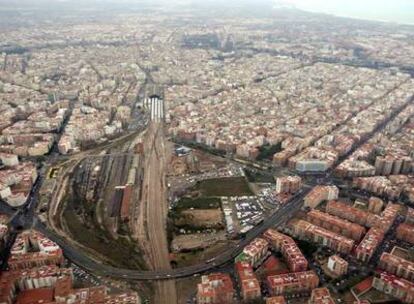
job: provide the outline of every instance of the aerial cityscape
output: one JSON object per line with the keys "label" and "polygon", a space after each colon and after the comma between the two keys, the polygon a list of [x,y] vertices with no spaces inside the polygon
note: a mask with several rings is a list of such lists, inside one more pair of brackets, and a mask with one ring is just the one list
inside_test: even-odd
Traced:
{"label": "aerial cityscape", "polygon": [[341,16],[339,2],[337,15],[302,9],[302,1],[134,0],[0,0],[0,304],[104,303],[207,304],[337,304],[414,303],[414,27],[405,20],[389,22],[353,18]]}

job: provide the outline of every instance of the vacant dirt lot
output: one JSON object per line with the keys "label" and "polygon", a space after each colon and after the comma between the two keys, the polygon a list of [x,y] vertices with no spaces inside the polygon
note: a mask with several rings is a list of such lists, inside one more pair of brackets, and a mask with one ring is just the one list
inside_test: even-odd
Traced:
{"label": "vacant dirt lot", "polygon": [[176,263],[176,267],[183,267],[198,264],[196,263],[204,262],[209,259],[215,257],[219,254],[230,248],[234,248],[235,243],[232,241],[225,240],[227,241],[219,241],[212,244],[208,247],[202,250],[193,250],[189,252],[174,253],[174,260]]}
{"label": "vacant dirt lot", "polygon": [[221,209],[196,209],[192,210],[185,210],[180,213],[180,218],[176,220],[176,226],[182,226],[186,225],[199,227],[212,228],[220,226],[223,224],[223,215]]}
{"label": "vacant dirt lot", "polygon": [[212,245],[217,242],[227,240],[224,232],[214,233],[209,234],[205,233],[196,234],[180,235],[174,238],[172,245],[172,249],[174,252],[187,251],[197,249],[202,249]]}

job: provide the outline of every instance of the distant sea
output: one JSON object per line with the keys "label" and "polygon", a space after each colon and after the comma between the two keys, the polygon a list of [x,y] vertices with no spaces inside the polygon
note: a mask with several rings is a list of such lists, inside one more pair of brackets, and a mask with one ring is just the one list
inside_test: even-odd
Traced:
{"label": "distant sea", "polygon": [[332,14],[338,16],[355,18],[360,19],[380,21],[414,25],[414,0],[283,0],[296,6],[297,8],[309,11]]}
{"label": "distant sea", "polygon": [[414,25],[414,16],[409,16],[411,15],[404,13],[400,13],[402,14],[398,14],[388,15],[386,14],[382,15],[360,14],[354,14],[350,15],[344,14],[332,14],[334,15],[342,17],[354,18],[366,20],[376,21],[401,24]]}

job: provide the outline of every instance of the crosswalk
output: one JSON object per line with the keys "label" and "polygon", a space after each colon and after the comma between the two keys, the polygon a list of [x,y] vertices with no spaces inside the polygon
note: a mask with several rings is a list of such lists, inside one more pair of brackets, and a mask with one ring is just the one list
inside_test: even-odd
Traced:
{"label": "crosswalk", "polygon": [[146,98],[144,101],[144,108],[149,110],[151,114],[151,120],[159,122],[159,121],[163,121],[164,117],[164,102],[163,100],[158,98],[159,97],[152,97],[150,98]]}

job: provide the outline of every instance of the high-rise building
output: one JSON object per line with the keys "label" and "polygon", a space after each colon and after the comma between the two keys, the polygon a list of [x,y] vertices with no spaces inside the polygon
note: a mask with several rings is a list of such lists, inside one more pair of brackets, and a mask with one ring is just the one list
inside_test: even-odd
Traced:
{"label": "high-rise building", "polygon": [[399,256],[395,255],[391,253],[384,252],[381,256],[380,260],[379,267],[387,272],[406,279],[412,281],[414,280],[414,263]]}
{"label": "high-rise building", "polygon": [[62,251],[58,245],[37,232],[31,231],[27,231],[18,235],[18,236],[11,250],[11,256],[8,262],[9,268],[13,270],[25,269],[47,265],[61,265],[63,262],[63,255]]}
{"label": "high-rise building", "polygon": [[414,283],[405,279],[401,278],[386,272],[382,272],[374,277],[373,283],[373,287],[378,290],[394,297],[400,300],[405,303],[414,303]]}
{"label": "high-rise building", "polygon": [[276,296],[272,297],[266,298],[266,304],[286,304],[285,298],[282,296]]}
{"label": "high-rise building", "polygon": [[329,257],[327,266],[329,270],[334,276],[339,277],[346,274],[348,271],[348,262],[342,258],[337,255],[334,255]]}
{"label": "high-rise building", "polygon": [[386,207],[381,214],[379,219],[374,223],[373,227],[375,227],[381,229],[385,232],[388,232],[397,217],[397,216],[401,209],[401,206],[398,204],[389,203]]}
{"label": "high-rise building", "polygon": [[300,272],[292,273],[270,276],[267,279],[267,283],[270,294],[274,296],[288,294],[293,293],[306,292],[310,292],[319,285],[319,279],[314,271],[307,271],[305,272]]}
{"label": "high-rise building", "polygon": [[410,157],[405,156],[405,155],[396,154],[394,155],[377,156],[375,162],[375,175],[392,175],[390,174],[397,175],[403,173],[403,172],[408,173],[405,165],[403,164],[411,161]]}
{"label": "high-rise building", "polygon": [[274,249],[281,252],[291,271],[294,272],[299,272],[306,271],[308,267],[308,263],[306,259],[295,242],[292,238],[279,232],[274,229],[268,229],[263,235],[269,242]]}
{"label": "high-rise building", "polygon": [[354,246],[354,241],[345,237],[303,220],[294,219],[289,222],[288,227],[292,230],[293,234],[301,238],[309,239],[314,242],[330,248],[335,251],[345,254],[349,254]]}
{"label": "high-rise building", "polygon": [[381,211],[384,205],[384,201],[379,198],[375,197],[370,197],[368,204],[368,211],[373,213],[375,214],[379,214]]}
{"label": "high-rise building", "polygon": [[339,189],[335,186],[317,186],[312,189],[312,191],[307,194],[304,199],[304,204],[306,207],[315,208],[322,202],[337,199],[339,194]]}
{"label": "high-rise building", "polygon": [[197,286],[197,304],[225,304],[234,303],[234,295],[235,293],[232,280],[228,274],[220,273],[214,273],[202,276],[201,281]]}
{"label": "high-rise building", "polygon": [[332,215],[334,215],[360,225],[370,227],[374,224],[378,217],[368,212],[348,205],[342,202],[336,201],[329,201],[326,208],[326,212]]}
{"label": "high-rise building", "polygon": [[257,278],[251,265],[247,262],[235,262],[235,269],[238,283],[241,291],[241,295],[244,301],[248,301],[260,298],[261,296],[261,291],[260,284]]}
{"label": "high-rise building", "polygon": [[287,176],[285,177],[277,177],[276,180],[276,192],[277,194],[284,193],[294,193],[298,191],[301,187],[302,183],[302,181],[301,177],[297,176]]}
{"label": "high-rise building", "polygon": [[408,224],[410,224],[414,225],[414,209],[409,207],[407,209],[406,217],[406,221],[404,221]]}
{"label": "high-rise building", "polygon": [[335,304],[335,302],[331,296],[329,290],[326,288],[317,288],[312,290],[311,296],[309,300],[308,304]]}
{"label": "high-rise building", "polygon": [[311,210],[307,215],[307,220],[312,223],[319,226],[336,233],[338,233],[348,238],[358,241],[362,238],[365,233],[365,228],[359,225],[329,214],[322,212],[318,210]]}
{"label": "high-rise building", "polygon": [[18,156],[14,154],[4,153],[0,153],[0,159],[4,166],[10,167],[17,166],[19,163]]}
{"label": "high-rise building", "polygon": [[258,265],[268,253],[268,246],[269,246],[268,242],[264,239],[260,238],[256,238],[248,245],[244,248],[242,253],[236,258],[236,261],[245,261],[250,263],[253,267],[257,267]]}
{"label": "high-rise building", "polygon": [[2,251],[7,240],[9,234],[9,230],[7,225],[3,224],[0,221],[0,251]]}
{"label": "high-rise building", "polygon": [[16,303],[20,304],[33,303],[73,303],[74,299],[81,299],[81,303],[88,304],[94,304],[98,303],[107,304],[117,303],[122,304],[136,304],[140,303],[140,299],[137,293],[133,292],[127,292],[119,294],[107,294],[107,287],[101,286],[78,289],[74,288],[73,283],[73,274],[71,269],[65,268],[60,268],[54,264],[50,266],[44,266],[37,268],[32,268],[29,270],[15,270],[2,272],[0,276],[0,303],[5,304],[9,304]]}
{"label": "high-rise building", "polygon": [[406,223],[403,223],[399,225],[396,230],[396,235],[397,239],[407,242],[411,244],[414,244],[414,225]]}
{"label": "high-rise building", "polygon": [[368,262],[371,258],[376,250],[383,240],[384,236],[384,231],[378,228],[374,227],[369,229],[367,233],[364,237],[363,239],[357,247],[355,251],[356,255],[358,259],[364,262]]}
{"label": "high-rise building", "polygon": [[323,172],[327,170],[330,166],[330,164],[328,161],[320,160],[301,160],[296,162],[296,165],[295,169],[300,172]]}

